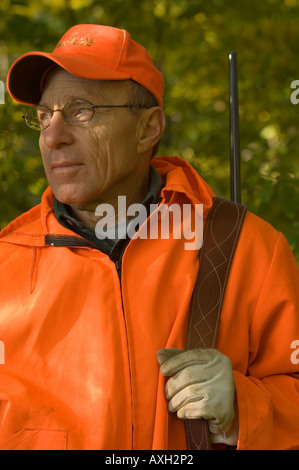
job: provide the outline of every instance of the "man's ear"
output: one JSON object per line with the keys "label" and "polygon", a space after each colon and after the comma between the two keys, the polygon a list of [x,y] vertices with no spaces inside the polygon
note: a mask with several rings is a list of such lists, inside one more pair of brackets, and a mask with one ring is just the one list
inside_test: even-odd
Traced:
{"label": "man's ear", "polygon": [[147,152],[153,149],[160,140],[164,130],[165,124],[165,116],[162,108],[158,106],[149,109],[143,110],[138,124],[136,137],[137,139],[137,150],[139,154]]}

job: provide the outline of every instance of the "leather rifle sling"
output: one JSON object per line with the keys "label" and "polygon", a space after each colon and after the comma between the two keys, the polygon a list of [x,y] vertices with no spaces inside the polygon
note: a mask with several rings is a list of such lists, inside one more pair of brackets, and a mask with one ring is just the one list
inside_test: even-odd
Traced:
{"label": "leather rifle sling", "polygon": [[[212,207],[208,215],[204,232],[203,243],[199,255],[199,269],[191,301],[186,349],[201,348],[214,348],[217,340],[217,332],[224,293],[231,263],[247,208],[240,204],[220,198],[214,198]],[[210,445],[208,422],[204,419],[185,419],[185,426],[187,446],[189,450],[210,450]]]}

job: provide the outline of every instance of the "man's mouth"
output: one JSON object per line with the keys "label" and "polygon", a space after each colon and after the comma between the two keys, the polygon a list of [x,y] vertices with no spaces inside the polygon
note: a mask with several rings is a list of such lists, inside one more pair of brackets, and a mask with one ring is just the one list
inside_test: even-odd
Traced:
{"label": "man's mouth", "polygon": [[61,163],[53,165],[50,171],[51,176],[58,182],[63,182],[78,181],[78,176],[80,172],[80,171],[83,167],[83,165],[81,164],[69,162],[61,162]]}
{"label": "man's mouth", "polygon": [[54,173],[70,172],[73,171],[78,170],[82,165],[81,163],[66,161],[61,161],[63,162],[52,163],[50,167],[50,171]]}

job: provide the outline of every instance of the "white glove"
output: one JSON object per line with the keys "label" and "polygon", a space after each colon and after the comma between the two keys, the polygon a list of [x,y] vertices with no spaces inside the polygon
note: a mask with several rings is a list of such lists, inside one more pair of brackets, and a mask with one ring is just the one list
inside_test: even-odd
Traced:
{"label": "white glove", "polygon": [[177,412],[177,416],[182,419],[193,419],[204,418],[209,421],[209,429],[212,434],[210,437],[212,442],[222,442],[235,446],[237,439],[237,422],[232,433],[231,431],[234,415],[234,404],[235,390],[231,362],[229,358],[215,349],[204,349],[182,350],[174,348],[158,350],[157,357],[162,375],[171,378],[166,382],[165,393],[166,397],[169,401],[168,409],[172,412]]}

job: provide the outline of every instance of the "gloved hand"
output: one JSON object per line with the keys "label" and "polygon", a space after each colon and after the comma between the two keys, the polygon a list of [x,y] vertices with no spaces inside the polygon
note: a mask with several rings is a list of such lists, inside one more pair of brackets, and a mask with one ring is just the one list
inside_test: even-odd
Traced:
{"label": "gloved hand", "polygon": [[[182,350],[173,348],[159,350],[157,356],[162,376],[170,377],[166,384],[165,391],[166,397],[169,401],[169,411],[176,412],[179,418],[186,419],[204,418],[208,420],[210,432],[215,434],[214,442],[225,442],[232,445],[231,439],[226,437],[226,433],[231,426],[234,416],[234,402],[235,390],[231,362],[229,358],[215,349],[204,349]],[[235,435],[233,445],[237,439]]]}

